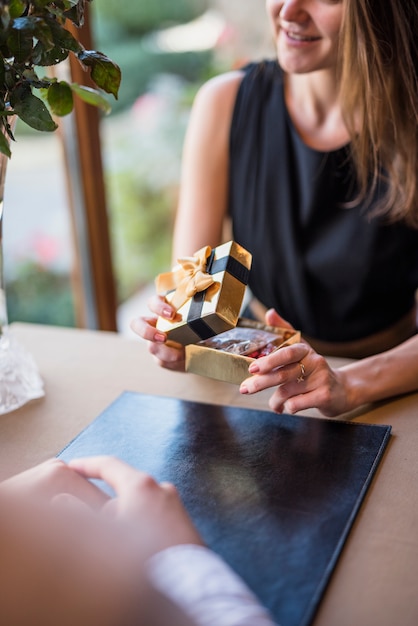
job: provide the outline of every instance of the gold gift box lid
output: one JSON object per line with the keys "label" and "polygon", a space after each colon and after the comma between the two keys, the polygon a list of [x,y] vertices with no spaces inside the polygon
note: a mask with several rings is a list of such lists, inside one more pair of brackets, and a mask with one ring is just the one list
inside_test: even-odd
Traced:
{"label": "gold gift box lid", "polygon": [[233,240],[212,249],[208,246],[196,252],[194,256],[179,259],[179,265],[171,272],[159,275],[156,280],[157,292],[163,295],[177,309],[177,315],[173,321],[158,317],[156,328],[167,334],[168,341],[187,345],[216,335],[234,327],[237,323],[251,267],[252,255]]}

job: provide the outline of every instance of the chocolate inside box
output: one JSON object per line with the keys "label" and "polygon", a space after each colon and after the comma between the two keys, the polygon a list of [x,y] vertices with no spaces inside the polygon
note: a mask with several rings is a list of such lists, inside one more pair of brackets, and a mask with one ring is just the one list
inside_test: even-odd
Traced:
{"label": "chocolate inside box", "polygon": [[274,351],[289,338],[293,334],[284,330],[281,332],[273,332],[260,329],[238,326],[206,340],[198,342],[198,345],[209,348],[240,356],[246,356],[250,358],[255,359],[266,356]]}
{"label": "chocolate inside box", "polygon": [[250,376],[248,369],[249,365],[257,358],[265,356],[282,347],[300,341],[300,332],[292,330],[268,326],[251,320],[240,318],[236,327],[211,338],[186,347],[186,370],[190,372],[227,382],[238,384]]}

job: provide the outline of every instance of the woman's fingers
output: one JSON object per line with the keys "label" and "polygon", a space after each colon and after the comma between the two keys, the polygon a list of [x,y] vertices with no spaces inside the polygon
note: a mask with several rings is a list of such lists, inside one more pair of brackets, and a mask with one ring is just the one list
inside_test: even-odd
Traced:
{"label": "woman's fingers", "polygon": [[170,343],[170,345],[155,343],[150,343],[148,346],[149,353],[153,355],[158,364],[162,367],[177,371],[184,371],[185,367],[185,351],[183,346],[179,344],[174,344]]}
{"label": "woman's fingers", "polygon": [[165,333],[155,328],[157,319],[149,317],[140,317],[132,320],[130,326],[133,331],[134,332],[145,340],[157,343],[165,343],[167,338]]}
{"label": "woman's fingers", "polygon": [[298,364],[298,363],[303,361],[308,354],[310,350],[309,346],[304,343],[293,344],[293,345],[281,348],[273,352],[267,356],[254,360],[249,367],[249,374],[267,374],[279,368]]}
{"label": "woman's fingers", "polygon": [[256,360],[249,366],[249,371],[252,375],[241,384],[240,390],[241,394],[252,394],[270,388],[275,388],[269,404],[274,411],[292,413],[311,408],[316,408],[326,415],[331,417],[348,411],[352,408],[343,371],[332,369],[324,357],[318,354],[306,343],[300,343],[278,349],[270,355]]}
{"label": "woman's fingers", "polygon": [[286,413],[293,414],[303,410],[309,409],[315,407],[317,407],[320,401],[317,390],[296,395],[292,395],[291,391],[285,387],[280,387],[274,392],[269,401],[269,405],[272,410],[278,413]]}
{"label": "woman's fingers", "polygon": [[[156,328],[157,321],[157,317],[153,316],[150,317],[145,316],[136,318],[131,321],[131,328],[138,336],[150,343],[148,345],[149,352],[153,355],[160,366],[169,369],[177,371],[184,371],[185,365],[185,354],[183,345],[171,343],[167,346],[167,334]],[[151,310],[158,316],[162,316],[167,319],[176,320],[176,312],[166,300],[160,296],[155,295],[151,298],[148,303]]]}
{"label": "woman's fingers", "polygon": [[265,321],[267,325],[271,326],[275,326],[281,328],[285,328],[289,329],[294,330],[293,326],[283,318],[279,315],[275,309],[269,309],[266,313],[265,317]]}
{"label": "woman's fingers", "polygon": [[148,341],[159,343],[164,343],[167,338],[166,333],[156,328],[157,318],[160,316],[168,320],[174,320],[176,316],[176,310],[161,296],[155,295],[149,299],[148,306],[154,315],[150,317],[144,316],[139,317],[132,320],[130,325],[132,330],[139,336]]}
{"label": "woman's fingers", "polygon": [[131,323],[131,327],[133,331],[145,340],[149,342],[148,347],[149,352],[155,357],[159,365],[166,368],[179,371],[184,370],[185,356],[183,345],[170,343],[170,345],[166,344],[167,338],[166,334],[160,331],[155,328],[156,318],[148,318],[144,317],[134,319]]}
{"label": "woman's fingers", "polygon": [[173,320],[176,315],[176,309],[170,305],[170,304],[163,296],[155,295],[148,300],[148,308],[157,316],[163,317],[168,320]]}
{"label": "woman's fingers", "polygon": [[298,364],[292,364],[269,372],[265,374],[260,374],[246,379],[241,385],[240,392],[246,394],[251,394],[279,385],[284,385],[292,382],[296,382],[300,374],[300,368]]}

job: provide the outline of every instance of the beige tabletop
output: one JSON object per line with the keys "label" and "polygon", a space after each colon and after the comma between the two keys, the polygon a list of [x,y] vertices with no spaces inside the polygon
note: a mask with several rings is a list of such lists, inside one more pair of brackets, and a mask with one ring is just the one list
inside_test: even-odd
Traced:
{"label": "beige tabletop", "polygon": [[[130,390],[213,403],[268,409],[268,393],[251,396],[240,396],[237,387],[187,374],[174,373],[158,367],[148,353],[145,344],[140,341],[126,339],[114,334],[22,324],[13,324],[13,333],[35,357],[45,383],[46,396],[11,414],[0,416],[0,443],[1,449],[0,480],[55,455],[123,391]],[[418,622],[418,393],[358,411],[352,419],[362,422],[392,425],[392,438],[346,544],[314,622],[315,626],[416,626]],[[310,415],[318,415],[313,411],[306,411]]]}

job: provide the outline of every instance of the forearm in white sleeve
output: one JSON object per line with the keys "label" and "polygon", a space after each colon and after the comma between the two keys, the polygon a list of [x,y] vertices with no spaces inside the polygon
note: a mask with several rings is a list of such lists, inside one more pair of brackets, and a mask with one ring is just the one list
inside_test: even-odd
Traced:
{"label": "forearm in white sleeve", "polygon": [[183,611],[198,626],[276,626],[265,609],[261,606],[254,595],[245,584],[220,557],[208,549],[198,545],[179,545],[165,550],[152,557],[148,564],[148,572],[149,580],[156,590],[167,597]]}

